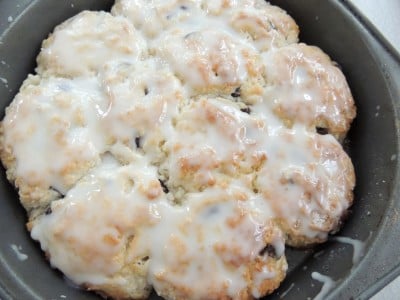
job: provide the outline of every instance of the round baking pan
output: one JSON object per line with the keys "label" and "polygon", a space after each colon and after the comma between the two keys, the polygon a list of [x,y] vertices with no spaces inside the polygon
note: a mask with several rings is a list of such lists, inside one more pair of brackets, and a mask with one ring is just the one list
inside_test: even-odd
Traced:
{"label": "round baking pan", "polygon": [[[390,280],[400,274],[398,251],[400,247],[400,231],[399,164],[399,124],[398,120],[400,93],[400,59],[394,51],[348,2],[329,0],[277,0],[270,2],[287,10],[300,26],[302,41],[320,47],[338,62],[347,78],[356,102],[358,113],[349,135],[344,144],[354,163],[357,179],[354,204],[349,217],[338,235],[356,240],[356,248],[346,239],[331,238],[328,242],[311,249],[286,249],[290,268],[287,277],[278,290],[266,299],[311,299],[319,293],[323,284],[312,277],[311,273],[316,272],[329,277],[331,290],[325,299],[367,299]],[[0,169],[0,299],[101,299],[97,295],[79,289],[65,279],[59,271],[50,268],[38,244],[31,240],[25,227],[26,215],[19,203],[17,193],[6,179],[4,169]],[[0,0],[0,117],[3,118],[5,108],[12,100],[26,76],[34,71],[36,57],[40,49],[41,42],[58,24],[82,10],[109,10],[113,1],[105,0]],[[157,295],[152,295],[152,299],[157,299]],[[33,148],[32,159],[35,155]]]}

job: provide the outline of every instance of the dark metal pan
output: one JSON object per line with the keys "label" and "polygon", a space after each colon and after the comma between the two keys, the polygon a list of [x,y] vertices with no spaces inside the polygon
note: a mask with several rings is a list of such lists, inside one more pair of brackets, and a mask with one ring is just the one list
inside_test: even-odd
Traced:
{"label": "dark metal pan", "polygon": [[[321,0],[276,0],[271,2],[284,8],[295,18],[301,29],[301,40],[320,47],[339,63],[348,79],[358,108],[358,114],[345,145],[355,165],[357,180],[354,205],[350,216],[339,235],[363,241],[365,246],[365,254],[357,264],[352,263],[353,247],[349,244],[332,240],[313,249],[303,250],[288,249],[289,270],[287,278],[279,289],[267,299],[312,299],[321,289],[322,284],[311,277],[313,271],[329,276],[335,282],[335,286],[328,295],[327,299],[367,299],[400,273],[400,228],[399,149],[400,57],[382,37],[347,1]],[[75,288],[56,270],[50,268],[38,244],[31,240],[25,227],[26,215],[19,203],[16,193],[5,177],[4,170],[0,171],[0,299],[100,299],[97,295]],[[52,30],[54,26],[84,9],[107,10],[113,5],[111,0],[0,0],[0,109],[2,118],[6,107],[17,92],[22,80],[35,68],[35,58],[40,48],[40,43]],[[23,262],[13,249],[13,245],[29,256]]]}

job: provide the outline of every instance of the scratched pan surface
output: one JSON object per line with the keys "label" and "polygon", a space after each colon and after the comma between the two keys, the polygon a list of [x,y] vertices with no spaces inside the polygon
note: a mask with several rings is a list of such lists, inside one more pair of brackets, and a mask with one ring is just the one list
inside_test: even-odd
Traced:
{"label": "scratched pan surface", "polygon": [[[339,235],[365,241],[365,254],[357,265],[352,262],[353,247],[348,244],[332,241],[313,249],[303,250],[288,249],[287,254],[290,266],[287,278],[279,289],[266,299],[302,299],[313,298],[321,290],[321,283],[312,279],[311,273],[315,271],[328,276],[336,282],[335,288],[328,295],[328,299],[348,299],[355,298],[366,299],[400,273],[398,251],[400,247],[400,224],[399,165],[399,127],[398,116],[400,112],[400,59],[381,37],[346,1],[294,0],[276,0],[271,2],[284,8],[295,18],[301,29],[301,40],[319,46],[340,64],[347,78],[357,104],[358,116],[354,122],[345,147],[354,161],[357,177],[357,185],[352,213]],[[19,204],[16,193],[6,179],[3,168],[0,173],[0,299],[101,299],[97,295],[77,289],[67,282],[60,272],[50,268],[38,244],[30,239],[24,225],[26,219],[25,212]],[[40,43],[56,25],[84,9],[108,10],[113,2],[108,0],[65,0],[61,1],[47,0],[0,0],[0,117],[4,117],[4,109],[11,101],[23,80],[35,68],[35,58],[40,48]],[[20,261],[10,245],[21,245],[22,252],[28,255],[28,259]],[[154,294],[151,299],[158,299]]]}

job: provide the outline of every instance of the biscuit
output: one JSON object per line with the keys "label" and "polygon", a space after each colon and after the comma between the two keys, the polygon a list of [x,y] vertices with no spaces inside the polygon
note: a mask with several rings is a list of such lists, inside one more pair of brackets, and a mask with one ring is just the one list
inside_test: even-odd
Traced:
{"label": "biscuit", "polygon": [[92,75],[98,72],[104,62],[116,59],[132,62],[137,61],[147,54],[146,42],[129,21],[121,17],[115,17],[108,13],[104,12],[99,12],[83,11],[74,17],[57,26],[52,34],[43,42],[41,51],[37,58],[38,65],[36,69],[37,73],[43,76],[55,76],[72,77]]}
{"label": "biscuit", "polygon": [[[277,134],[280,138],[280,144],[276,143],[277,151],[273,154],[281,159],[270,157],[257,173],[256,188],[271,206],[282,229],[286,235],[286,243],[291,246],[302,247],[326,241],[329,233],[337,231],[341,224],[341,219],[345,216],[347,209],[351,206],[353,199],[352,191],[355,183],[355,176],[353,166],[350,159],[335,138],[330,135],[321,135],[297,129],[292,130],[283,130]],[[267,153],[274,153],[270,149]]]}
{"label": "biscuit", "polygon": [[100,156],[103,151],[103,138],[99,133],[98,121],[107,106],[106,99],[101,92],[97,80],[90,78],[77,78],[73,79],[57,78],[40,78],[36,75],[28,77],[20,91],[6,111],[6,115],[2,123],[1,152],[1,158],[7,169],[8,178],[17,186],[22,203],[28,211],[45,208],[51,200],[61,197],[89,170],[100,162]]}
{"label": "biscuit", "polygon": [[265,102],[269,103],[276,114],[284,120],[290,127],[294,123],[300,122],[311,128],[333,135],[341,141],[345,137],[356,114],[356,110],[350,90],[343,74],[334,62],[318,48],[300,43],[290,45],[265,53],[263,57],[265,78],[267,85],[264,96]]}

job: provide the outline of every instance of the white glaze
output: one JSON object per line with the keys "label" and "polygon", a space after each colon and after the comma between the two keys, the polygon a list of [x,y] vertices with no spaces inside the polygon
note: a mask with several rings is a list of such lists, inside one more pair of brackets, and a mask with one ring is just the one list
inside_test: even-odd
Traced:
{"label": "white glaze", "polygon": [[[244,276],[247,263],[251,262],[262,248],[264,243],[262,239],[258,239],[254,233],[260,226],[248,215],[239,223],[233,227],[229,226],[229,220],[238,217],[241,211],[240,204],[230,199],[231,195],[222,190],[210,189],[201,193],[189,194],[186,204],[183,208],[173,210],[169,207],[164,207],[161,211],[162,218],[158,227],[151,232],[153,245],[150,256],[152,257],[149,268],[151,275],[150,280],[158,292],[162,294],[167,292],[171,285],[175,287],[186,286],[191,290],[189,295],[194,295],[198,299],[206,297],[210,290],[220,291],[232,297],[237,297],[240,291],[246,287]],[[271,272],[262,271],[259,277],[271,278]],[[196,285],[190,284],[196,280]],[[174,252],[178,255],[170,255]]]}
{"label": "white glaze", "polygon": [[339,242],[350,244],[353,248],[353,255],[352,260],[353,266],[356,266],[360,261],[364,255],[365,253],[365,242],[364,242],[360,240],[354,239],[347,237],[340,236],[336,236],[331,239]]}
{"label": "white glaze", "polygon": [[320,291],[314,298],[314,300],[321,300],[325,299],[325,296],[335,287],[336,283],[328,276],[323,275],[317,272],[312,272],[311,276],[313,279],[318,281],[322,283],[323,285]]}
{"label": "white glaze", "polygon": [[[105,113],[107,105],[106,100],[100,90],[99,82],[95,79],[78,78],[73,80],[58,78],[41,79],[40,85],[27,84],[17,96],[12,104],[7,110],[7,114],[2,124],[5,128],[4,145],[13,145],[14,155],[19,158],[15,174],[29,184],[54,188],[63,194],[92,166],[99,162],[99,155],[104,151],[105,145],[104,137],[99,127],[99,121]],[[32,148],[39,154],[32,160]],[[37,78],[30,78],[27,82],[34,82]]]}
{"label": "white glaze", "polygon": [[237,86],[246,81],[249,77],[249,73],[255,66],[256,53],[251,45],[238,39],[238,35],[232,31],[224,30],[224,23],[206,19],[207,23],[202,20],[197,21],[192,19],[190,24],[184,24],[172,29],[165,35],[153,42],[151,47],[155,48],[156,53],[170,65],[179,78],[185,82],[190,88],[203,88],[211,86],[220,86],[224,85]]}
{"label": "white glaze", "polygon": [[333,134],[341,137],[347,132],[348,123],[355,115],[352,96],[342,72],[332,63],[327,55],[317,48],[300,43],[274,49],[262,54],[264,69],[264,75],[268,85],[264,95],[266,104],[284,119],[305,124],[306,126],[327,128]]}
{"label": "white glaze", "polygon": [[12,250],[13,250],[16,255],[18,259],[18,260],[23,261],[27,260],[28,259],[28,255],[22,252],[22,247],[20,246],[15,245],[17,244],[11,244],[10,246]]}
{"label": "white glaze", "polygon": [[[86,176],[60,200],[51,203],[52,214],[41,216],[33,228],[31,234],[33,238],[40,241],[42,249],[49,252],[51,264],[60,269],[76,283],[102,284],[111,276],[119,271],[125,262],[121,252],[130,236],[140,239],[142,227],[151,225],[158,222],[159,217],[153,210],[151,205],[155,202],[162,200],[163,194],[156,176],[155,168],[148,167],[145,158],[137,156],[132,165],[120,166],[116,160],[111,157],[104,159],[102,164]],[[132,249],[135,256],[146,255],[147,249]],[[93,235],[93,227],[97,229]]]}
{"label": "white glaze", "polygon": [[88,75],[95,73],[100,70],[104,62],[115,60],[124,61],[136,61],[143,56],[146,49],[146,44],[144,40],[141,36],[126,19],[119,17],[113,17],[109,13],[84,11],[57,27],[50,39],[44,42],[42,50],[38,58],[39,65],[37,69],[38,73],[43,73],[47,75],[75,76]]}

